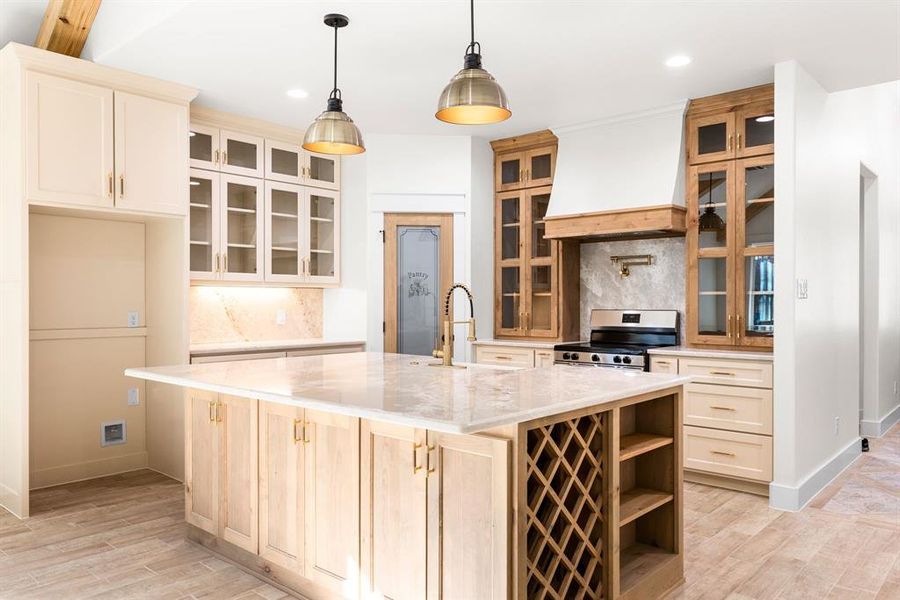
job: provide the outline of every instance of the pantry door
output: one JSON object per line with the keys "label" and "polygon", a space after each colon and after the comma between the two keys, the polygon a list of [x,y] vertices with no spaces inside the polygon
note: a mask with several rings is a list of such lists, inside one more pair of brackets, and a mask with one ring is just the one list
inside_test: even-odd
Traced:
{"label": "pantry door", "polygon": [[442,299],[452,283],[453,265],[452,214],[388,214],[384,218],[384,240],[385,244],[384,265],[384,352],[430,356],[433,349],[440,347],[444,319]]}

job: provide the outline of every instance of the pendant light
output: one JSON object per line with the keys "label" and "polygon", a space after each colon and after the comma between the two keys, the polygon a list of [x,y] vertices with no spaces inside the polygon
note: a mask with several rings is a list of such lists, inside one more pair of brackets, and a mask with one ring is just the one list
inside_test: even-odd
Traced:
{"label": "pendant light", "polygon": [[720,231],[725,229],[725,224],[722,218],[716,212],[712,199],[712,190],[713,184],[712,173],[707,174],[708,180],[708,202],[703,213],[699,218],[699,231]]}
{"label": "pendant light", "polygon": [[304,149],[313,152],[336,155],[350,155],[363,153],[365,149],[361,133],[350,117],[343,111],[342,104],[341,91],[337,86],[337,37],[338,29],[349,25],[349,20],[346,16],[338,14],[328,14],[323,18],[326,26],[334,28],[334,81],[333,88],[328,98],[326,111],[320,114],[308,128],[302,145]]}
{"label": "pendant light", "polygon": [[474,0],[470,0],[470,43],[467,47],[464,59],[464,68],[455,75],[444,89],[439,99],[436,118],[442,121],[455,124],[474,125],[497,123],[508,119],[511,115],[506,94],[495,78],[482,68],[480,43],[475,41],[474,30]]}

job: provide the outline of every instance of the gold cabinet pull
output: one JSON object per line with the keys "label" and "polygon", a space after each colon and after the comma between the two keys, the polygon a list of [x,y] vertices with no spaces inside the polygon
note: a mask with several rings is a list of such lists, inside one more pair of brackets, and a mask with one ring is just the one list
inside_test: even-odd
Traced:
{"label": "gold cabinet pull", "polygon": [[737,318],[737,323],[736,334],[738,338],[742,338],[742,315],[738,315]]}
{"label": "gold cabinet pull", "polygon": [[214,164],[218,165],[219,164],[220,152],[217,148],[214,153]]}
{"label": "gold cabinet pull", "polygon": [[731,411],[733,412],[737,410],[736,409],[732,407],[723,406],[715,405],[711,405],[710,408],[714,410]]}
{"label": "gold cabinet pull", "polygon": [[512,357],[504,355],[495,355],[495,360],[503,360],[508,361],[512,360]]}
{"label": "gold cabinet pull", "polygon": [[227,274],[228,270],[228,256],[227,251],[223,253],[222,252],[223,263],[222,272]]}
{"label": "gold cabinet pull", "polygon": [[302,440],[304,444],[306,444],[310,443],[310,439],[308,435],[309,425],[312,424],[308,421],[304,420],[303,425],[303,438]]}
{"label": "gold cabinet pull", "polygon": [[223,419],[220,413],[220,409],[224,406],[221,402],[217,402],[216,405],[216,421],[221,423]]}
{"label": "gold cabinet pull", "polygon": [[669,361],[665,361],[657,360],[656,363],[657,364],[661,366],[670,366],[671,363]]}
{"label": "gold cabinet pull", "polygon": [[412,453],[413,457],[413,475],[417,474],[421,469],[422,471],[422,466],[418,464],[418,450],[422,447],[422,443],[413,443]]}
{"label": "gold cabinet pull", "polygon": [[108,198],[112,198],[114,194],[114,177],[112,172],[111,171],[108,175]]}
{"label": "gold cabinet pull", "polygon": [[226,165],[227,163],[227,151],[224,151],[223,149],[221,156],[221,163],[222,165]]}
{"label": "gold cabinet pull", "polygon": [[530,178],[530,169],[526,169],[525,172],[525,181],[527,182]]}
{"label": "gold cabinet pull", "polygon": [[733,377],[737,375],[733,372],[719,371],[710,371],[709,373],[710,375],[725,376],[729,376]]}
{"label": "gold cabinet pull", "polygon": [[711,450],[710,453],[716,455],[728,456],[733,457],[737,455],[733,454],[735,453],[716,450]]}
{"label": "gold cabinet pull", "polygon": [[220,272],[220,255],[219,253],[215,253],[215,271],[216,273]]}
{"label": "gold cabinet pull", "polygon": [[435,445],[431,444],[426,446],[426,479],[430,474],[435,472],[436,468],[432,466],[431,459],[431,452],[435,450]]}
{"label": "gold cabinet pull", "polygon": [[732,337],[732,333],[731,329],[732,321],[733,316],[729,314],[727,318],[726,329],[726,335],[727,339]]}
{"label": "gold cabinet pull", "polygon": [[730,150],[731,150],[733,145],[733,136],[731,135],[728,136],[727,149]]}
{"label": "gold cabinet pull", "polygon": [[123,198],[125,193],[124,174],[123,174],[119,176],[120,188],[120,198]]}
{"label": "gold cabinet pull", "polygon": [[741,149],[742,139],[742,135],[743,134],[739,133],[737,135],[737,149]]}
{"label": "gold cabinet pull", "polygon": [[209,422],[216,422],[216,412],[217,414],[216,406],[216,402],[212,401],[208,401],[209,415]]}
{"label": "gold cabinet pull", "polygon": [[298,425],[304,424],[302,419],[293,419],[293,428],[292,437],[295,444],[303,441],[303,435],[302,433],[298,435]]}

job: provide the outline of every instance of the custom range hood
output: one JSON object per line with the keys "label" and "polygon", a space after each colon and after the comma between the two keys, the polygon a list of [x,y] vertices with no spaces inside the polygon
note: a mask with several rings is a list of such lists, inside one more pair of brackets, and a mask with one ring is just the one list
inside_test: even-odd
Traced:
{"label": "custom range hood", "polygon": [[552,128],[558,139],[557,161],[552,192],[545,222],[547,238],[589,241],[648,238],[685,235],[686,225],[684,178],[684,151],[683,130],[686,101],[662,108],[575,126]]}

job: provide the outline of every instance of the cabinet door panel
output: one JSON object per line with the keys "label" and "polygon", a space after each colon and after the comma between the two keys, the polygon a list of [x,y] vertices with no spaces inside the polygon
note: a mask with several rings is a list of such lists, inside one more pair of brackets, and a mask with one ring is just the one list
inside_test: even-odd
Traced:
{"label": "cabinet door panel", "polygon": [[219,277],[222,259],[220,248],[220,221],[221,209],[219,203],[220,180],[218,173],[197,169],[191,169],[189,188],[190,199],[189,218],[190,270],[192,279],[213,279]]}
{"label": "cabinet door panel", "polygon": [[30,72],[26,76],[26,97],[25,101],[26,121],[26,196],[29,201],[108,207],[113,207],[111,183],[113,175],[113,92],[108,89],[43,74]]}
{"label": "cabinet door panel", "polygon": [[221,152],[220,159],[220,168],[222,172],[253,177],[262,178],[264,174],[264,139],[260,137],[232,131],[220,130],[220,137]]}
{"label": "cabinet door panel", "polygon": [[188,107],[177,104],[117,91],[115,95],[115,119],[116,207],[145,212],[179,215],[186,215],[188,206],[188,194],[183,182],[188,178],[189,151],[188,146]]}
{"label": "cabinet door panel", "polygon": [[259,410],[259,556],[299,574],[303,574],[304,564],[304,497],[303,478],[305,445],[303,441],[303,409],[275,403],[260,402]]}
{"label": "cabinet door panel", "polygon": [[505,154],[497,155],[495,159],[495,191],[505,191],[517,189],[524,187],[524,183],[526,164],[525,152],[516,152]]}
{"label": "cabinet door panel", "polygon": [[255,554],[258,550],[258,441],[257,400],[221,395],[218,416],[221,433],[220,462],[221,493],[220,512],[220,535],[224,540]]}
{"label": "cabinet door panel", "polygon": [[304,151],[304,183],[310,186],[321,188],[336,190],[340,188],[340,174],[341,162],[340,157]]}
{"label": "cabinet door panel", "polygon": [[706,116],[688,118],[687,125],[688,161],[690,165],[730,159],[735,157],[735,143],[734,138],[735,120],[734,113],[725,113]]}
{"label": "cabinet door panel", "polygon": [[188,523],[198,527],[214,535],[218,535],[219,499],[219,433],[216,420],[217,394],[188,388],[185,392],[185,413],[186,433],[185,456],[185,489],[186,493],[185,518]]}
{"label": "cabinet door panel", "polygon": [[302,177],[301,171],[303,158],[301,154],[302,150],[298,144],[276,141],[266,139],[265,144],[265,178],[269,180],[297,184],[301,183]]}
{"label": "cabinet door panel", "polygon": [[303,280],[302,231],[302,224],[306,222],[305,213],[304,190],[301,186],[267,181],[265,187],[265,276],[267,281],[298,282]]}
{"label": "cabinet door panel", "polygon": [[226,280],[245,281],[262,281],[264,276],[263,244],[264,228],[264,188],[262,180],[232,175],[220,175],[220,203],[222,252],[222,278]]}
{"label": "cabinet door panel", "polygon": [[361,424],[362,536],[363,597],[375,592],[393,600],[420,599],[426,596],[426,481],[424,463],[424,432],[413,428],[363,420]]}
{"label": "cabinet door panel", "polygon": [[510,557],[509,553],[510,513],[508,482],[510,441],[486,437],[462,436],[429,432],[427,454],[428,486],[428,599],[477,598],[506,599],[508,595]]}
{"label": "cabinet door panel", "polygon": [[304,237],[305,257],[305,280],[311,283],[334,284],[339,283],[340,273],[340,196],[338,192],[307,187],[307,200],[305,204],[304,219],[307,224]]}
{"label": "cabinet door panel", "polygon": [[547,186],[552,185],[555,171],[557,149],[555,145],[550,147],[533,149],[526,152],[525,157],[525,183],[527,187]]}
{"label": "cabinet door panel", "polygon": [[774,128],[775,120],[773,99],[761,102],[750,104],[743,107],[736,113],[736,128],[737,132],[736,145],[736,156],[741,157],[755,156],[774,153]]}
{"label": "cabinet door panel", "polygon": [[189,130],[189,145],[190,167],[195,168],[213,170],[220,170],[220,141],[219,128],[200,124],[191,123]]}
{"label": "cabinet door panel", "polygon": [[359,419],[311,410],[306,411],[306,458],[305,481],[306,539],[306,577],[321,586],[345,597],[356,597],[358,592],[360,488]]}

